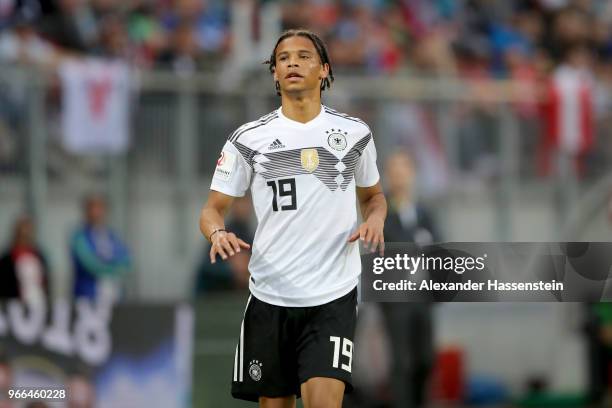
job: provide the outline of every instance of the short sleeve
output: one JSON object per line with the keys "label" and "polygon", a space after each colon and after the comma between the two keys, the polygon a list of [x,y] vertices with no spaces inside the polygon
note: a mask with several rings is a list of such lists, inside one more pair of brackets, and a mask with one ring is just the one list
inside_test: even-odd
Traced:
{"label": "short sleeve", "polygon": [[250,185],[252,173],[251,167],[249,166],[240,152],[230,141],[226,141],[218,160],[213,176],[210,189],[235,197],[242,197]]}
{"label": "short sleeve", "polygon": [[355,176],[356,187],[370,187],[376,184],[379,180],[379,174],[376,163],[377,154],[373,139],[371,136],[370,139],[358,160]]}

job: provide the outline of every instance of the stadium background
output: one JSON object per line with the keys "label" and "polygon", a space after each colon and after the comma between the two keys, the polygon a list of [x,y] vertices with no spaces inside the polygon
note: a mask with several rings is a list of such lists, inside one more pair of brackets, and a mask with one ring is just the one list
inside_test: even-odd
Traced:
{"label": "stadium background", "polygon": [[[71,298],[72,271],[67,247],[69,234],[79,221],[82,196],[94,190],[109,196],[111,223],[131,248],[134,264],[124,283],[124,304],[192,304],[195,316],[193,347],[193,407],[247,406],[229,399],[228,384],[237,330],[246,296],[243,289],[196,293],[196,272],[207,247],[198,230],[198,211],[206,198],[212,170],[224,140],[238,125],[272,111],[279,103],[265,64],[275,40],[284,28],[305,27],[319,33],[329,45],[336,81],[324,96],[324,104],[365,120],[373,130],[381,168],[388,154],[400,148],[410,151],[416,161],[418,198],[435,214],[445,241],[608,241],[612,223],[610,115],[612,103],[612,4],[606,0],[458,1],[310,0],[295,1],[105,0],[17,1],[0,2],[0,238],[8,246],[15,218],[27,212],[35,219],[38,240],[50,262],[53,298]],[[436,350],[455,350],[463,361],[461,397],[446,395],[453,405],[468,399],[467,384],[478,379],[503,388],[501,400],[519,400],[535,389],[570,398],[584,396],[590,378],[583,304],[442,304],[434,312]],[[58,72],[66,61],[91,57],[129,65],[129,147],[123,152],[77,154],[66,147],[62,123],[64,88]],[[588,104],[564,111],[593,126],[577,132],[569,146],[550,130],[555,103],[564,103],[550,98],[556,76],[568,63],[585,79]],[[360,366],[364,387],[384,405],[390,362],[395,355],[381,331],[376,307],[364,305],[370,323],[361,333],[369,351]],[[432,400],[442,400],[447,390],[432,390]]]}

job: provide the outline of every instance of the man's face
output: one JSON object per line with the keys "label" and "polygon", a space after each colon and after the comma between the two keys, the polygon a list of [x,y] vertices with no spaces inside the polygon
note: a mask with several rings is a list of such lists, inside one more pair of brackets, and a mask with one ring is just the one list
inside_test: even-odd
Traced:
{"label": "man's face", "polygon": [[102,199],[94,198],[88,201],[86,208],[86,213],[87,223],[95,225],[100,225],[104,224],[106,217],[106,207],[105,203]]}
{"label": "man's face", "polygon": [[390,192],[399,194],[412,191],[414,176],[414,169],[413,164],[410,158],[404,154],[399,152],[391,155],[387,160],[385,168],[386,181]]}
{"label": "man's face", "polygon": [[322,65],[317,51],[313,43],[309,38],[301,36],[293,36],[285,39],[277,46],[275,57],[275,63],[274,80],[279,82],[282,92],[287,93],[301,93],[305,91],[314,91],[319,92],[321,80],[328,76],[329,68],[328,64]]}
{"label": "man's face", "polygon": [[24,245],[32,245],[34,242],[34,226],[32,221],[28,219],[24,219],[19,222],[17,227],[16,240],[19,244]]}

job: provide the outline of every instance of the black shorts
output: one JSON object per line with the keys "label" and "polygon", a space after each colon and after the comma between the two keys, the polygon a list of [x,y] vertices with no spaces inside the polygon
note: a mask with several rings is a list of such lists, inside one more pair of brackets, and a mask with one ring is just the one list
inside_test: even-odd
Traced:
{"label": "black shorts", "polygon": [[301,396],[300,385],[309,379],[315,377],[325,377],[334,378],[344,381],[346,393],[352,392],[351,375],[354,337],[357,313],[357,288],[345,295],[327,304],[310,307],[285,307],[272,305],[261,301],[251,296],[246,308],[235,356],[232,383],[232,395],[236,398],[252,401],[258,401],[259,397],[283,397],[292,395]]}

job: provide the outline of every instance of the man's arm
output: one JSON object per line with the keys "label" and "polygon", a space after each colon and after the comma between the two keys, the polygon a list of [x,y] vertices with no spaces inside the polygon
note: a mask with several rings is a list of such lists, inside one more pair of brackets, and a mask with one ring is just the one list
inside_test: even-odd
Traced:
{"label": "man's arm", "polygon": [[87,271],[89,273],[97,278],[104,278],[115,277],[119,275],[125,267],[125,265],[104,261],[98,256],[90,244],[83,232],[78,232],[73,238],[71,244],[71,250],[76,259]]}
{"label": "man's arm", "polygon": [[387,204],[379,181],[378,183],[370,187],[357,187],[357,197],[364,222],[359,227],[349,238],[349,242],[353,242],[360,238],[364,243],[364,247],[374,252],[378,248],[381,254],[384,250],[384,236],[383,232],[384,224],[387,212]]}
{"label": "man's arm", "polygon": [[225,261],[228,256],[232,256],[236,253],[241,251],[241,247],[247,249],[251,246],[239,238],[232,232],[225,231],[224,217],[233,202],[234,197],[212,190],[211,189],[207,201],[201,210],[199,223],[201,232],[207,240],[211,242],[210,258],[213,265],[216,261],[216,255],[219,254]]}

